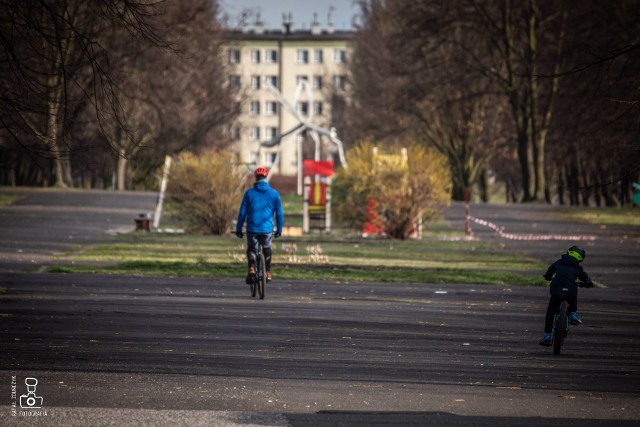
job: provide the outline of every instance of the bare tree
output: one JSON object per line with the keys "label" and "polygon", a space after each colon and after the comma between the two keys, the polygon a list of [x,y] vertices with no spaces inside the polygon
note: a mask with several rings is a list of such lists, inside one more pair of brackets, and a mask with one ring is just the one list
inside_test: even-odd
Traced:
{"label": "bare tree", "polygon": [[[224,71],[219,62],[220,31],[216,22],[217,2],[207,0],[134,2],[126,0],[101,0],[93,2],[76,2],[68,0],[49,0],[31,1],[5,0],[0,3],[0,10],[6,18],[1,23],[3,77],[0,95],[0,165],[11,169],[14,182],[22,175],[16,168],[19,159],[40,165],[45,177],[49,174],[49,161],[54,164],[55,183],[62,186],[71,184],[72,162],[85,182],[104,182],[109,169],[119,162],[117,185],[124,189],[127,180],[144,181],[143,171],[147,174],[161,163],[164,156],[194,145],[225,144],[223,126],[236,109],[222,88]],[[85,168],[83,163],[97,164],[106,160],[110,167]],[[129,178],[124,177],[129,169],[133,172]]]}
{"label": "bare tree", "polygon": [[472,59],[468,62],[469,71],[484,77],[487,83],[508,100],[516,135],[518,159],[520,163],[521,178],[524,201],[545,199],[546,186],[545,173],[545,145],[559,85],[558,77],[542,80],[537,77],[542,66],[554,73],[560,69],[567,17],[567,6],[564,2],[558,6],[545,1],[531,0],[524,2],[505,0],[499,2],[480,0],[468,0],[461,9],[461,18],[468,36],[459,47]]}
{"label": "bare tree", "polygon": [[617,2],[613,5],[592,1],[581,2],[574,7],[569,18],[572,31],[568,33],[564,67],[556,76],[540,75],[541,80],[559,76],[562,82],[559,95],[564,100],[552,125],[549,155],[555,159],[547,170],[555,185],[558,203],[613,206],[631,203],[632,183],[640,178],[640,142],[637,137],[640,121],[640,91],[638,87],[638,72],[640,68],[640,45],[636,37],[640,29],[640,2],[628,0]]}
{"label": "bare tree", "polygon": [[188,0],[169,4],[162,18],[162,26],[171,29],[169,34],[179,51],[179,55],[159,55],[153,51],[145,56],[150,56],[145,74],[150,86],[144,93],[159,114],[159,120],[154,122],[156,135],[151,149],[145,145],[132,159],[132,182],[141,184],[163,163],[165,154],[171,155],[187,150],[194,152],[214,147],[219,149],[228,147],[231,142],[229,126],[240,111],[241,102],[228,84],[228,71],[222,56],[222,29],[216,20],[218,12],[216,3],[208,0]]}
{"label": "bare tree", "polygon": [[477,182],[488,167],[500,121],[500,112],[503,107],[485,80],[469,72],[469,55],[459,47],[471,42],[461,20],[461,9],[440,2],[418,1],[399,1],[390,3],[374,2],[362,4],[366,24],[359,35],[353,67],[355,100],[352,112],[353,132],[362,136],[372,135],[381,138],[393,138],[403,134],[408,134],[435,148],[448,158],[453,180],[453,196],[457,199],[464,198],[465,191]]}
{"label": "bare tree", "polygon": [[125,0],[105,0],[93,2],[81,2],[61,0],[47,0],[33,1],[5,0],[0,3],[0,11],[4,18],[1,23],[1,59],[3,78],[0,87],[0,122],[5,138],[21,147],[32,156],[52,159],[55,165],[55,183],[60,186],[68,186],[71,180],[69,157],[72,145],[70,139],[71,124],[86,102],[94,105],[98,123],[118,121],[122,117],[117,88],[109,71],[108,53],[98,41],[98,35],[114,26],[122,28],[131,38],[141,38],[163,47],[169,47],[149,23],[157,4],[150,2],[136,2]]}

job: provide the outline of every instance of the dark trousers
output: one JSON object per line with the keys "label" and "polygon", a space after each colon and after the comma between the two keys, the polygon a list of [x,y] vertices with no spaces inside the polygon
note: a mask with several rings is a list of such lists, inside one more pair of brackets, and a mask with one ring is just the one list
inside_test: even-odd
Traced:
{"label": "dark trousers", "polygon": [[260,233],[256,234],[247,232],[247,258],[249,267],[256,265],[257,254],[259,249],[258,244],[262,245],[265,258],[265,264],[266,271],[271,271],[271,265],[272,253],[271,244],[273,237],[273,233]]}
{"label": "dark trousers", "polygon": [[551,333],[553,328],[554,317],[556,312],[559,308],[562,302],[566,300],[569,306],[568,311],[569,313],[577,311],[577,295],[568,295],[564,296],[558,295],[551,295],[548,306],[545,319],[545,324],[544,333]]}

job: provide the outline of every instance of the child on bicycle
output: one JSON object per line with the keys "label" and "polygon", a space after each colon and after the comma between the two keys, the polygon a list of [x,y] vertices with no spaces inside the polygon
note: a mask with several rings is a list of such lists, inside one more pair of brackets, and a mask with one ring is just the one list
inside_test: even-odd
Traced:
{"label": "child on bicycle", "polygon": [[[551,344],[553,324],[555,314],[563,301],[567,301],[570,322],[574,325],[583,323],[577,313],[577,300],[578,286],[583,287],[592,287],[593,285],[591,280],[580,264],[585,258],[586,254],[584,249],[574,245],[558,260],[551,264],[544,275],[544,278],[551,281],[550,286],[550,298],[546,313],[544,331],[544,335],[538,344],[546,346]],[[576,283],[576,279],[580,279],[581,283]]]}

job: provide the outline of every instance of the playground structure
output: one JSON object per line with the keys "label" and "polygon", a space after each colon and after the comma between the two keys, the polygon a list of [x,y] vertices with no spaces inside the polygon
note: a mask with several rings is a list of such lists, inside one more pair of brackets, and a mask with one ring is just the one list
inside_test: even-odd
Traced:
{"label": "playground structure", "polygon": [[331,232],[331,181],[334,174],[334,166],[333,161],[322,161],[304,160],[303,170],[304,180],[303,209],[303,233],[309,233],[312,225],[312,221],[320,221],[321,226],[316,228],[323,228],[325,232]]}
{"label": "playground structure", "polygon": [[[291,114],[299,122],[296,126],[275,136],[271,139],[260,143],[259,149],[277,147],[273,171],[277,170],[283,141],[290,136],[296,136],[303,132],[310,136],[314,143],[314,160],[304,159],[303,154],[302,140],[298,139],[297,156],[298,173],[297,180],[297,195],[303,195],[303,233],[309,233],[311,228],[320,228],[327,232],[331,231],[331,198],[330,194],[331,180],[334,174],[334,160],[321,160],[321,136],[327,137],[337,147],[337,151],[342,167],[348,168],[342,142],[337,136],[336,128],[328,129],[311,123],[314,115],[313,109],[308,109],[306,116],[297,108],[302,96],[303,90],[308,103],[313,104],[313,93],[306,80],[301,80],[296,87],[292,104],[288,101],[277,88],[268,82],[267,87],[272,91],[280,105]],[[272,172],[267,179],[273,177]],[[316,226],[320,220],[321,226]],[[257,157],[260,158],[260,150]]]}
{"label": "playground structure", "polygon": [[[337,133],[335,128],[328,129],[312,123],[314,112],[312,108],[308,109],[308,113],[305,115],[297,108],[302,96],[303,90],[308,104],[313,104],[314,97],[310,86],[305,80],[301,80],[296,87],[292,104],[287,100],[278,89],[269,82],[267,82],[267,86],[274,95],[281,106],[292,115],[299,122],[296,126],[281,133],[266,141],[260,143],[259,150],[263,148],[269,148],[277,146],[277,148],[273,171],[277,171],[278,164],[280,157],[282,144],[284,140],[292,136],[297,136],[303,132],[310,136],[314,143],[314,161],[321,161],[321,137],[327,137],[331,143],[335,144],[341,165],[346,168],[348,167],[344,153],[342,141],[337,137]],[[297,184],[297,194],[302,196],[303,188],[304,173],[303,169],[305,159],[303,158],[302,141],[298,141],[297,154],[298,175]],[[260,151],[258,157],[260,159]]]}

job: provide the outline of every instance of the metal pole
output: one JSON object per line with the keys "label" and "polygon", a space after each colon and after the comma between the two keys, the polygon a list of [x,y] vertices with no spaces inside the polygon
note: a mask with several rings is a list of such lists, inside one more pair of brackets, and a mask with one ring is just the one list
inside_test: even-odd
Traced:
{"label": "metal pole", "polygon": [[303,207],[303,233],[305,234],[309,233],[310,227],[309,208],[309,204],[310,188],[311,180],[309,176],[304,177],[304,184]]}
{"label": "metal pole", "polygon": [[332,224],[331,221],[331,184],[332,178],[327,177],[326,191],[325,210],[325,231],[330,233]]}
{"label": "metal pole", "polygon": [[465,190],[465,227],[464,229],[465,235],[469,236],[471,235],[470,224],[470,191],[467,187]]}
{"label": "metal pole", "polygon": [[297,133],[295,137],[297,141],[296,140],[297,148],[297,158],[298,166],[297,171],[298,175],[297,180],[297,195],[299,196],[303,194],[303,165],[304,161],[303,154],[302,149],[303,151],[303,141],[301,133]]}
{"label": "metal pole", "polygon": [[167,155],[165,159],[163,174],[160,191],[156,208],[153,221],[153,228],[158,230],[161,215],[164,198],[167,186],[169,172],[171,164],[171,157]]}

